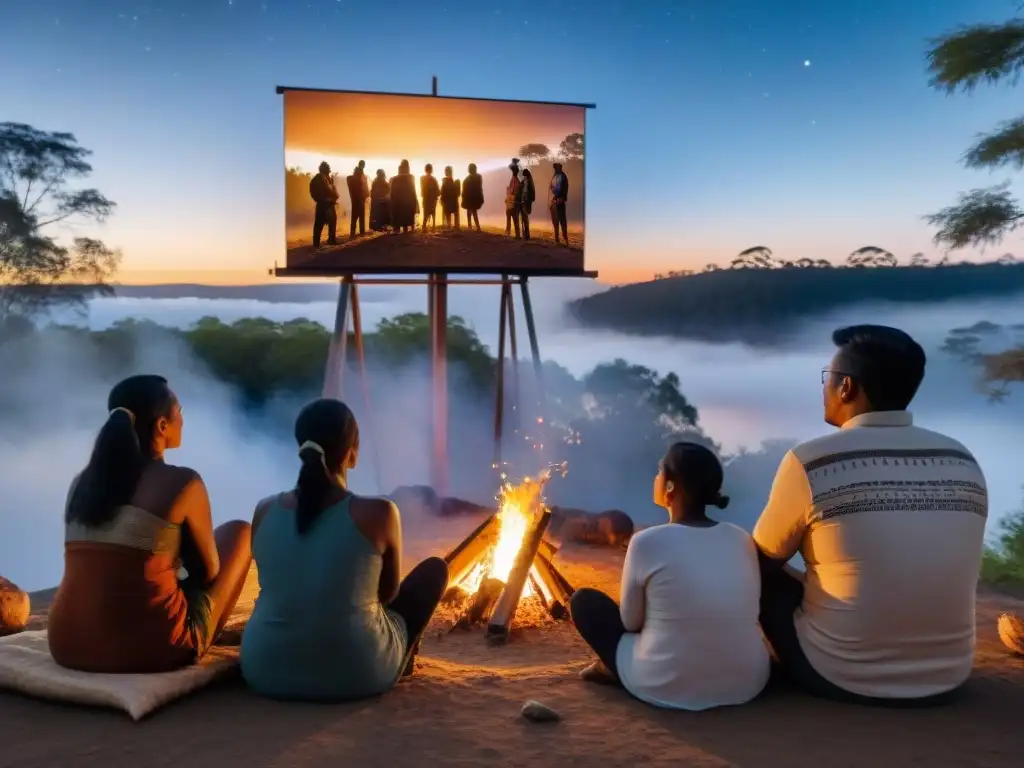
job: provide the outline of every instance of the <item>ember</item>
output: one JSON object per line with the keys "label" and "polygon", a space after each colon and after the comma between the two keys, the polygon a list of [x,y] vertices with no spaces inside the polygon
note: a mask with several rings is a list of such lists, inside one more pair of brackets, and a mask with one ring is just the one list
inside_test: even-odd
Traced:
{"label": "ember", "polygon": [[503,485],[499,497],[499,511],[486,520],[447,556],[453,588],[469,597],[468,606],[456,626],[465,627],[487,622],[487,638],[500,642],[507,638],[515,612],[522,598],[537,595],[554,618],[565,618],[573,589],[550,561],[558,549],[544,538],[552,513],[544,506],[543,490],[555,470],[565,473],[565,463],[548,467],[535,480],[528,477],[514,487],[503,475]]}

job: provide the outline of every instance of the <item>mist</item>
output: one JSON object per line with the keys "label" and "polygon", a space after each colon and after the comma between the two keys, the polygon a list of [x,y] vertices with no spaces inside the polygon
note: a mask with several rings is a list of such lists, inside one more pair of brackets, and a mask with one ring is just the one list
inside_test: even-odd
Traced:
{"label": "mist", "polygon": [[[861,307],[807,323],[785,348],[759,351],[739,344],[718,345],[581,330],[565,318],[565,301],[601,288],[589,281],[549,280],[530,284],[542,356],[581,376],[598,364],[618,358],[681,376],[681,390],[700,411],[700,427],[728,453],[759,449],[765,441],[774,441],[758,459],[727,466],[726,490],[735,500],[724,516],[750,525],[767,493],[775,465],[787,445],[829,430],[821,421],[820,370],[832,355],[831,329],[854,322],[886,322],[906,329],[924,345],[929,355],[927,377],[913,408],[917,424],[952,434],[976,454],[987,476],[991,503],[990,531],[998,518],[1020,506],[1019,448],[1024,424],[1024,391],[995,406],[978,391],[975,370],[937,350],[950,329],[984,320],[1007,324],[1024,322],[1024,307],[1019,300],[978,304],[956,303],[927,307],[887,306]],[[106,396],[116,379],[86,350],[58,334],[48,334],[46,344],[0,346],[0,484],[5,512],[0,521],[0,573],[30,590],[54,586],[62,571],[62,514],[69,481],[86,463],[94,436],[106,416]],[[171,336],[141,339],[138,370],[166,375],[184,405],[185,444],[167,460],[200,470],[209,488],[216,523],[249,517],[257,500],[291,486],[298,467],[290,424],[302,402],[284,397],[271,403],[257,420],[244,410],[235,392],[212,376]],[[428,371],[424,363],[396,371],[374,371],[369,409],[352,371],[346,374],[346,399],[357,412],[364,433],[382,437],[363,441],[360,463],[352,477],[353,489],[363,493],[387,493],[398,485],[429,482],[430,413]],[[207,314],[227,321],[259,315],[276,320],[304,317],[332,326],[334,303],[287,304],[232,300],[95,299],[84,322],[99,329],[126,317],[144,318],[168,326],[186,327]],[[449,373],[452,400],[460,400],[450,425],[451,486],[460,496],[484,503],[498,491],[494,475],[481,469],[492,457],[493,405],[463,393],[457,369]],[[448,311],[467,320],[493,352],[497,340],[498,288],[451,286]],[[361,287],[364,327],[401,312],[426,310],[425,290],[418,287]],[[639,524],[658,522],[661,514],[650,501],[651,474],[630,480],[619,500]],[[404,516],[408,540],[457,539],[450,524]],[[527,454],[515,458],[515,471],[526,474],[538,471]],[[575,500],[560,497],[557,479],[548,489],[551,503],[570,504]],[[520,330],[520,356],[528,355],[527,335]],[[609,463],[616,462],[615,446],[605,447]],[[517,290],[518,327],[524,329]]]}

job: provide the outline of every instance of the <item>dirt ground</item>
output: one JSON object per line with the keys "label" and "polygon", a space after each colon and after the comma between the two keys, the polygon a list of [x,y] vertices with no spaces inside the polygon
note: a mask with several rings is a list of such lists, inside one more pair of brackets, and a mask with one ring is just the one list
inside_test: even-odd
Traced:
{"label": "dirt ground", "polygon": [[[582,683],[576,674],[589,661],[587,650],[570,627],[526,606],[517,617],[518,626],[505,647],[487,646],[480,631],[448,631],[455,614],[441,610],[426,637],[415,675],[379,699],[343,705],[310,705],[267,701],[249,693],[237,678],[196,693],[136,724],[119,712],[63,706],[0,693],[0,768],[43,768],[103,766],[274,767],[335,765],[400,766],[746,766],[768,768],[925,765],[932,768],[1024,765],[1024,659],[1010,656],[997,640],[995,622],[1001,610],[1021,610],[1024,603],[1011,597],[985,593],[979,597],[979,644],[975,670],[964,702],[928,711],[874,709],[819,701],[774,687],[748,706],[700,713],[666,712],[644,705],[620,691]],[[575,586],[594,585],[616,594],[622,551],[578,546],[561,551],[555,561]],[[518,716],[521,705],[534,698],[556,709],[564,718],[557,724],[530,724]],[[258,588],[253,575],[238,609],[249,611]],[[37,593],[35,626],[45,625],[46,594]],[[440,551],[438,543],[423,542],[409,560]]]}
{"label": "dirt ground", "polygon": [[291,269],[316,270],[352,270],[358,272],[369,272],[386,270],[427,271],[444,269],[463,270],[477,268],[484,272],[496,272],[502,269],[559,272],[583,271],[583,230],[570,231],[570,246],[555,244],[552,230],[537,230],[529,240],[506,236],[503,229],[484,226],[479,233],[463,228],[458,230],[441,228],[424,231],[420,229],[408,233],[390,234],[372,232],[350,239],[345,234],[336,246],[323,246],[315,251],[308,239],[288,242],[287,266]]}

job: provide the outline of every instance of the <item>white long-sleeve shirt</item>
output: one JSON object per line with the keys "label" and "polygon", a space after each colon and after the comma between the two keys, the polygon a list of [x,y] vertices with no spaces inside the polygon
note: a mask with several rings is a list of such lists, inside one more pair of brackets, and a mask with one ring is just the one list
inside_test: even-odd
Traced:
{"label": "white long-sleeve shirt", "polygon": [[618,674],[625,688],[637,698],[660,707],[698,711],[718,706],[742,704],[756,697],[768,682],[770,665],[768,652],[758,625],[760,582],[756,551],[750,535],[735,525],[722,523],[706,528],[672,524],[651,527],[634,536],[627,551],[622,577],[620,613],[627,632],[618,644],[616,660]]}

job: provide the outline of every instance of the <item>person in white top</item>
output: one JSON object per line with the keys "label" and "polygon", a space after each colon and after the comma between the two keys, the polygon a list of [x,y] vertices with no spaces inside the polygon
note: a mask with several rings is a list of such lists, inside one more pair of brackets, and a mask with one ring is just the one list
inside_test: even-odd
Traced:
{"label": "person in white top", "polygon": [[621,607],[601,591],[585,588],[576,591],[570,601],[572,622],[600,659],[580,676],[588,680],[621,684],[632,696],[658,707],[696,711],[722,706],[743,704],[755,698],[767,683],[770,671],[769,654],[758,626],[760,583],[756,550],[749,535],[739,527],[707,518],[705,511],[708,504],[724,509],[729,499],[721,494],[723,471],[718,458],[703,445],[683,442],[674,444],[662,460],[654,484],[654,501],[668,511],[671,522],[644,530],[632,538],[626,554],[621,585]]}
{"label": "person in white top", "polygon": [[[971,673],[975,644],[975,599],[988,507],[985,479],[972,453],[954,439],[913,425],[908,408],[925,375],[925,350],[904,332],[883,326],[862,325],[837,330],[832,337],[838,349],[822,376],[825,420],[840,430],[791,449],[780,464],[767,505],[752,533],[762,561],[762,628],[787,676],[804,690],[822,697],[868,704],[923,705],[940,703],[953,697]],[[807,565],[804,579],[781,567],[799,551]]]}

